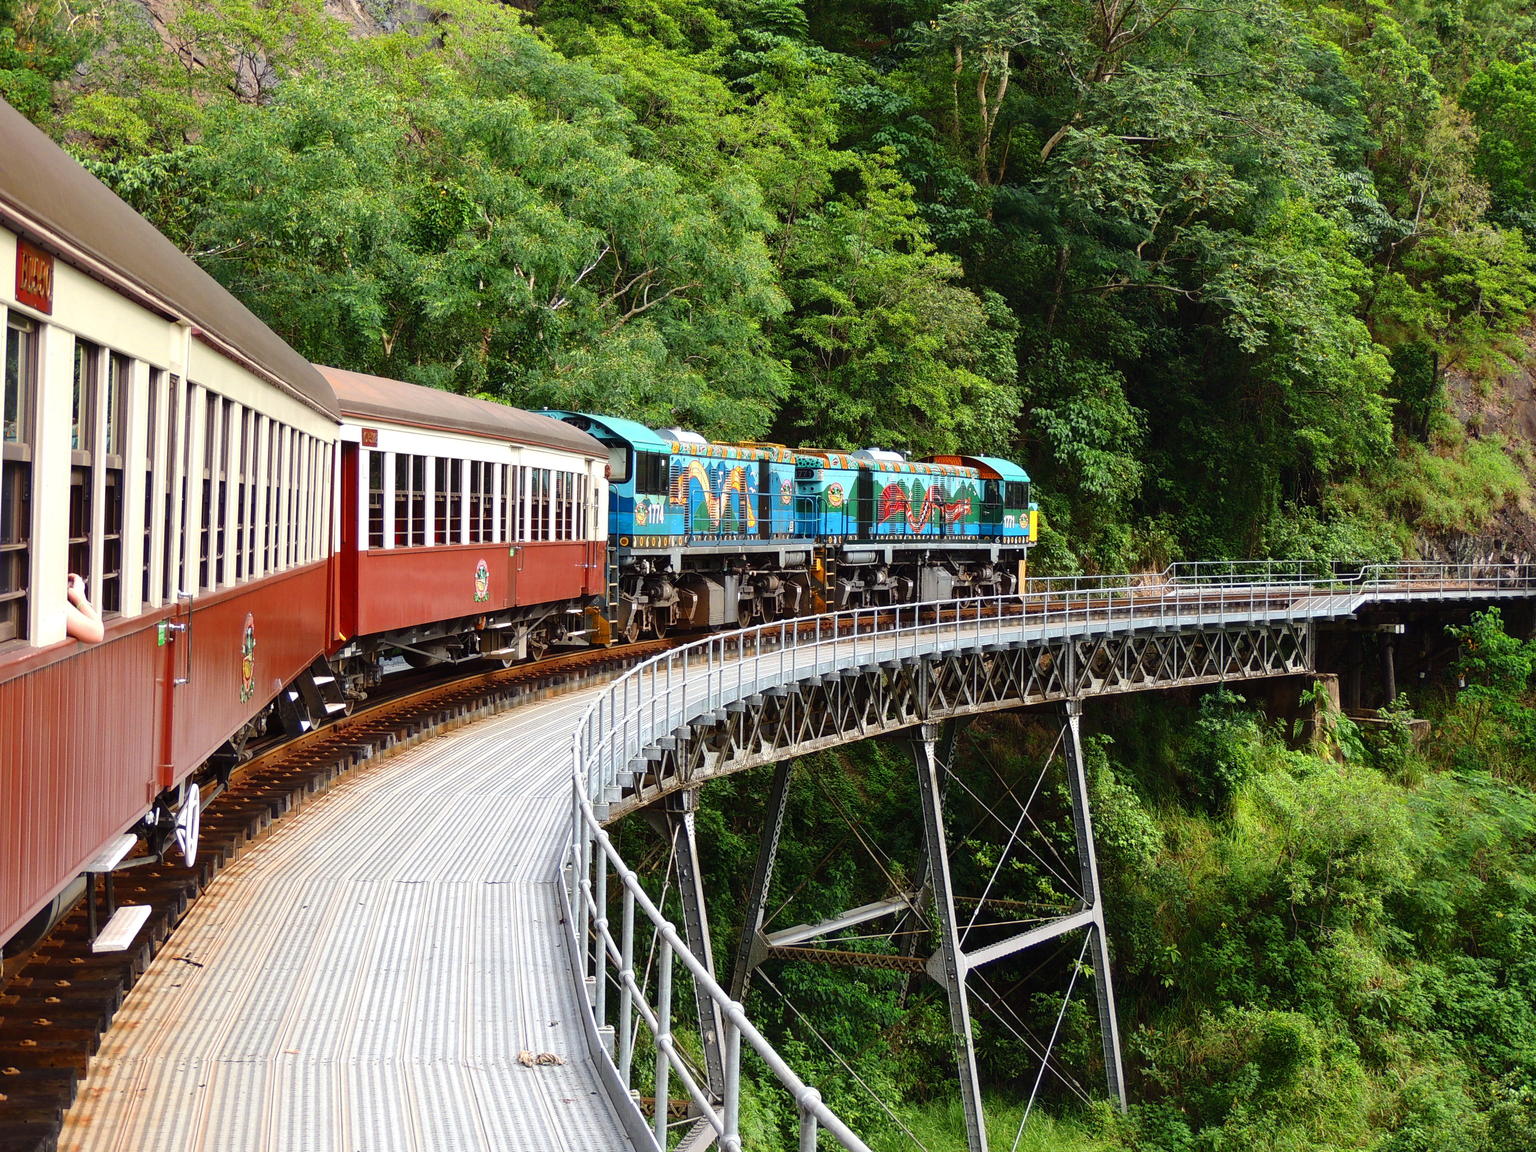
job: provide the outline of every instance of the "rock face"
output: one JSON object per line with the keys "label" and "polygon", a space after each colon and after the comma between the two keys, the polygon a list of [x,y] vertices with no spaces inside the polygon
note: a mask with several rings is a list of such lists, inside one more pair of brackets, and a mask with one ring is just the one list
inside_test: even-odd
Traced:
{"label": "rock face", "polygon": [[[1493,384],[1452,371],[1445,376],[1446,399],[1451,412],[1464,427],[1469,438],[1503,437],[1532,487],[1536,492],[1536,326],[1525,331],[1526,354],[1518,368],[1499,377]],[[1502,508],[1482,533],[1445,540],[1427,540],[1426,554],[1460,563],[1489,559],[1526,559],[1536,556],[1536,509],[1529,500]]]}

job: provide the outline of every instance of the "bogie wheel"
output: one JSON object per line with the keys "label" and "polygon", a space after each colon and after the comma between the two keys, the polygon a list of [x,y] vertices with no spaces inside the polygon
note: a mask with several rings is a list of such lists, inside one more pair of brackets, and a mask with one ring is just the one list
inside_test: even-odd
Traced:
{"label": "bogie wheel", "polygon": [[739,600],[737,614],[739,626],[744,628],[751,625],[754,617],[754,601],[749,599]]}
{"label": "bogie wheel", "polygon": [[657,640],[665,639],[669,629],[669,620],[667,614],[660,611],[652,611],[652,633]]}
{"label": "bogie wheel", "polygon": [[641,624],[639,612],[631,605],[621,628],[623,639],[628,643],[635,643],[639,639],[641,632]]}

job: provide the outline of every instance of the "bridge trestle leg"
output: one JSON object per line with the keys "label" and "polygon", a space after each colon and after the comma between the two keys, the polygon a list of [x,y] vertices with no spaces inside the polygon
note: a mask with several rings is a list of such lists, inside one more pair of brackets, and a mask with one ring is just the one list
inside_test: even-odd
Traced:
{"label": "bridge trestle leg", "polygon": [[[683,911],[685,941],[690,952],[704,964],[711,975],[716,973],[709,936],[703,880],[699,864],[695,824],[696,789],[690,788],[671,793],[647,811],[647,819],[669,839],[677,869],[678,889]],[[725,1084],[723,1049],[724,1024],[718,1004],[695,983],[695,999],[699,1016],[698,1025],[704,1051],[710,1096],[718,1101],[724,1098]]]}
{"label": "bridge trestle leg", "polygon": [[[927,869],[940,946],[929,971],[946,989],[951,1026],[955,1042],[957,1067],[969,1152],[988,1152],[985,1121],[966,984],[965,958],[961,949],[943,818],[943,779],[949,764],[939,761],[940,725],[923,724],[911,744],[917,769]],[[947,749],[953,749],[953,731],[943,743]],[[953,721],[943,727],[953,728]]]}
{"label": "bridge trestle leg", "polygon": [[795,761],[787,759],[777,763],[764,817],[763,830],[747,900],[743,913],[741,931],[729,986],[729,994],[733,1000],[740,1002],[745,1000],[752,973],[767,955],[767,942],[763,935],[763,924],[788,798],[788,785]]}
{"label": "bridge trestle leg", "polygon": [[1082,701],[1070,700],[1065,703],[1064,745],[1082,892],[1092,917],[1090,931],[1095,989],[1108,1093],[1123,1112],[1127,1102],[1098,868],[1094,843],[1080,728]]}

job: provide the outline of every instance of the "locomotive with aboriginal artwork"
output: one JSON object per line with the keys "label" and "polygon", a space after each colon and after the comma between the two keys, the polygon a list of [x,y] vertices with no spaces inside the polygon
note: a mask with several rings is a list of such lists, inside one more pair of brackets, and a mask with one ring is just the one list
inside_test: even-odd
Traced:
{"label": "locomotive with aboriginal artwork", "polygon": [[621,636],[664,635],[671,629],[750,623],[819,610],[1008,593],[1034,539],[1035,517],[1027,473],[1010,461],[984,456],[947,456],[916,460],[876,448],[850,453],[762,444],[717,444],[680,429],[654,430],[633,421],[581,413],[550,413],[599,439],[609,450],[611,606]]}

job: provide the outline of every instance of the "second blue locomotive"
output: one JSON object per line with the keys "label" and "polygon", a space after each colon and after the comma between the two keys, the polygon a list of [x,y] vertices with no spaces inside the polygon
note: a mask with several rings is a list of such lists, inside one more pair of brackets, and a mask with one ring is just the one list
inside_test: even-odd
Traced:
{"label": "second blue locomotive", "polygon": [[655,430],[633,421],[584,413],[550,412],[601,440],[610,451],[610,601],[619,633],[626,639],[666,635],[670,630],[742,625],[825,610],[1005,594],[1013,591],[1036,532],[1037,514],[1027,473],[1011,461],[985,456],[939,456],[916,460],[878,449],[845,452],[755,443],[714,443],[678,428]]}

